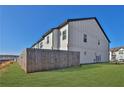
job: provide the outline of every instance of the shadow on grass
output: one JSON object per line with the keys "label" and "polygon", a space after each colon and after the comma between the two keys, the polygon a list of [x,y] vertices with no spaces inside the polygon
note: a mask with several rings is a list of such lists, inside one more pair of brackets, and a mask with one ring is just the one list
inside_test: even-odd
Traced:
{"label": "shadow on grass", "polygon": [[54,73],[59,72],[74,72],[87,70],[91,69],[100,68],[102,66],[93,64],[86,64],[88,65],[83,65],[71,67],[63,68],[57,69],[47,70],[41,71],[37,71],[29,73],[27,74],[32,74],[36,73],[34,74],[39,73],[50,73],[54,72],[52,73],[56,72]]}
{"label": "shadow on grass", "polygon": [[[86,70],[99,68],[103,66],[100,64],[107,65],[111,63],[106,62],[104,63],[94,63],[86,64],[82,64],[79,66],[68,67],[64,68],[54,69],[41,71],[30,72],[33,73],[43,73],[46,72],[44,73],[57,72],[71,72],[82,71]],[[29,72],[28,74],[30,74]]]}
{"label": "shadow on grass", "polygon": [[86,70],[92,69],[99,68],[102,66],[98,64],[83,64],[79,66],[70,67],[58,69],[56,69],[45,71],[39,71],[34,73],[43,72],[49,72],[47,73],[52,72],[74,72],[79,71],[83,70],[81,71]]}
{"label": "shadow on grass", "polygon": [[[79,66],[74,66],[75,67],[59,68],[59,69],[53,69],[53,70],[37,71],[32,73],[44,73],[45,72],[45,73],[51,73],[51,72],[77,72],[77,71],[84,71],[84,70],[97,69],[97,68],[100,68],[103,67],[103,65],[106,65],[107,66],[107,65],[109,66],[109,65],[118,65],[118,64],[112,64],[107,62],[106,63],[93,63],[93,64],[83,64]],[[120,64],[119,65],[120,65]]]}

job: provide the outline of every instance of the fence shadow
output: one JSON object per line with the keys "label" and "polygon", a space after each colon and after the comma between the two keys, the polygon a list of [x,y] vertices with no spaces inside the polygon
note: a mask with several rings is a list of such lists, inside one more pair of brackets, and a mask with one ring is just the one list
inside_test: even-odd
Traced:
{"label": "fence shadow", "polygon": [[[91,69],[100,68],[102,66],[98,64],[83,64],[79,66],[70,67],[59,69],[50,70],[47,72],[71,72],[82,71]],[[45,72],[47,71],[42,71]]]}

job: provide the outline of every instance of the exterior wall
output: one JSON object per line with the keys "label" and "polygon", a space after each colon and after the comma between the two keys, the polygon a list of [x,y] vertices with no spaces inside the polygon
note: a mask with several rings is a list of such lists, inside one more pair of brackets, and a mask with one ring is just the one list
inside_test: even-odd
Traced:
{"label": "exterior wall", "polygon": [[[122,48],[120,49],[118,49],[120,50],[116,52],[115,51],[116,59],[116,60],[121,61],[123,60],[124,62],[124,49]],[[121,51],[123,51],[123,54],[121,54],[118,52]]]}
{"label": "exterior wall", "polygon": [[[42,49],[52,49],[52,34],[54,33],[52,33],[48,34],[40,43],[39,41],[39,46],[41,42],[43,43],[43,45]],[[49,35],[49,43],[47,45],[47,38]],[[40,48],[41,47],[39,47],[39,48]]]}
{"label": "exterior wall", "polygon": [[39,48],[39,43],[38,43],[32,48]]}
{"label": "exterior wall", "polygon": [[109,54],[109,60],[112,61],[117,61],[116,56],[116,52],[114,52],[110,51]]}
{"label": "exterior wall", "polygon": [[[108,41],[101,30],[97,23],[94,19],[89,19],[91,20],[86,20],[78,21],[70,22],[69,25],[69,50],[72,51],[80,51],[80,63],[82,64],[89,63],[93,63],[97,62],[96,57],[97,56],[101,56],[101,62],[104,62],[109,60],[109,43]],[[87,36],[87,41],[86,44],[83,40],[83,35],[86,34]],[[100,40],[100,45],[98,45],[98,40]],[[86,51],[86,56],[85,54]]]}
{"label": "exterior wall", "polygon": [[[44,36],[46,37],[34,46],[33,47],[33,48],[44,49],[53,49],[58,50],[60,45],[60,34],[59,36],[60,33],[58,29],[54,29],[53,31],[46,36]],[[47,45],[47,38],[49,35],[49,42]],[[42,48],[40,47],[41,45],[42,42]]]}
{"label": "exterior wall", "polygon": [[[110,57],[109,55],[110,61],[124,61],[124,48],[120,48],[120,49],[114,51],[110,51]],[[119,52],[122,51],[122,53]],[[115,49],[116,49],[116,48],[115,47]]]}
{"label": "exterior wall", "polygon": [[52,33],[53,37],[52,35],[53,39],[52,38],[53,42],[52,40],[53,45],[53,49],[55,50],[59,50],[60,44],[60,33],[58,29],[54,29],[53,33],[52,31],[53,35]]}
{"label": "exterior wall", "polygon": [[34,49],[30,48],[30,49],[28,48],[27,50],[20,55],[20,59],[19,64],[21,65],[22,69],[26,70],[24,71],[28,73],[29,72],[41,71],[55,69],[66,68],[64,67],[79,66],[80,64],[80,54],[79,52],[75,52],[69,51],[70,52],[65,51],[55,50],[39,49]]}
{"label": "exterior wall", "polygon": [[[65,27],[60,28],[60,44],[59,49],[62,50],[68,50],[68,24],[64,26]],[[66,39],[64,41],[62,38],[63,34],[62,36],[63,31],[65,31],[66,29]]]}
{"label": "exterior wall", "polygon": [[43,45],[43,40],[42,40],[37,44],[39,44],[39,48],[37,49],[43,49],[43,46],[42,48],[40,47],[42,42]]}
{"label": "exterior wall", "polygon": [[[109,61],[109,43],[105,36],[101,30],[101,29],[97,23],[95,19],[88,19],[90,20],[85,20],[69,22],[69,23],[59,29],[55,29],[42,40],[43,45],[42,49],[48,49],[61,50],[78,51],[80,52],[80,63],[82,64],[89,63],[104,62]],[[65,31],[66,29],[66,38],[64,41],[62,38],[63,31]],[[87,41],[86,44],[83,40],[83,35],[86,34],[87,36]],[[47,42],[47,36],[49,36],[49,44],[45,43]],[[40,43],[37,45],[36,44],[35,48],[39,48],[40,47]],[[98,40],[100,41],[100,45],[98,45]],[[98,60],[97,56],[101,58]],[[39,45],[39,47],[37,46]]]}
{"label": "exterior wall", "polygon": [[109,55],[109,60],[112,61],[112,52],[110,50]]}

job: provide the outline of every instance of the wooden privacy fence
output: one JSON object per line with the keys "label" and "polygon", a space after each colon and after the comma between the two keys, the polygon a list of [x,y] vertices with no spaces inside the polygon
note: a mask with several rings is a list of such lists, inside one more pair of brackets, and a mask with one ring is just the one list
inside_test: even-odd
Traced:
{"label": "wooden privacy fence", "polygon": [[68,51],[56,50],[40,49],[27,48],[27,50],[26,48],[19,57],[19,63],[22,69],[24,69],[24,70],[26,73],[40,71],[55,69],[63,68],[68,67],[75,66],[79,66],[80,64],[80,53],[78,52]]}

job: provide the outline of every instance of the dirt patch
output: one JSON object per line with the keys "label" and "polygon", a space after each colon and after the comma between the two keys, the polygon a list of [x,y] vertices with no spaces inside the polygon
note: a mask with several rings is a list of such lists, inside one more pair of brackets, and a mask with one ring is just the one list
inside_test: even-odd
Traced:
{"label": "dirt patch", "polygon": [[13,62],[7,61],[8,62],[4,62],[0,64],[0,70],[3,69],[11,64],[13,64]]}

